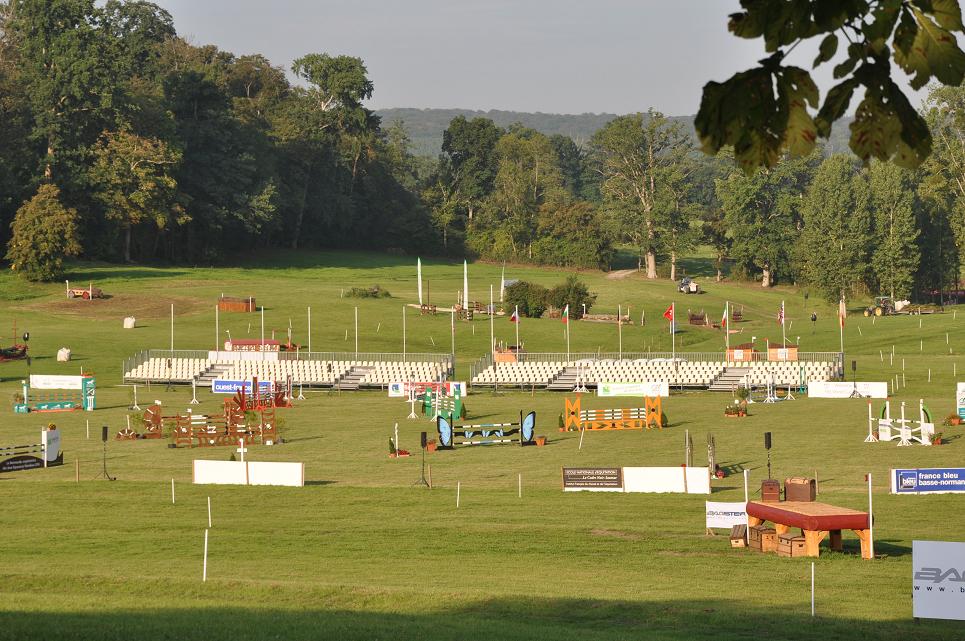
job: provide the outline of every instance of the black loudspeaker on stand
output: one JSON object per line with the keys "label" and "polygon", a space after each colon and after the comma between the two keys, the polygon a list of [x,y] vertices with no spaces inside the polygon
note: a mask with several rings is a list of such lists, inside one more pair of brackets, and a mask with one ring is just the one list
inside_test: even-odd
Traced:
{"label": "black loudspeaker on stand", "polygon": [[425,455],[427,444],[427,432],[423,431],[420,436],[420,442],[422,454],[422,463],[421,478],[413,485],[423,485],[427,487],[430,487],[425,474],[426,469],[425,460]]}
{"label": "black loudspeaker on stand", "polygon": [[764,445],[767,452],[768,479],[772,478],[771,475],[771,451],[772,443],[771,432],[764,432]]}
{"label": "black loudspeaker on stand", "polygon": [[107,471],[106,462],[106,458],[108,438],[108,434],[109,428],[105,424],[102,428],[101,439],[102,437],[102,471],[94,480],[102,478],[111,481],[116,480],[116,477],[111,477]]}

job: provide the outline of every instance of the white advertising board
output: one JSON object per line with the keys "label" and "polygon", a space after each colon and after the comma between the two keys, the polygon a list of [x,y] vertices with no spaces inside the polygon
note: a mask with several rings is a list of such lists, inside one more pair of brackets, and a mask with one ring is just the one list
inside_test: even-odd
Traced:
{"label": "white advertising board", "polygon": [[912,557],[913,571],[913,617],[921,618],[965,620],[965,542],[915,541],[913,543]]}
{"label": "white advertising board", "polygon": [[29,380],[30,389],[45,390],[82,390],[82,377],[69,375],[30,375]]}
{"label": "white advertising board", "polygon": [[259,485],[289,486],[304,487],[304,464],[288,462],[255,462],[197,460],[193,462],[193,484]]}
{"label": "white advertising board", "polygon": [[813,398],[849,398],[855,395],[865,398],[888,398],[888,382],[856,382],[834,381],[810,381],[808,385],[808,397]]}
{"label": "white advertising board", "polygon": [[597,395],[601,397],[619,397],[623,396],[634,397],[665,397],[669,396],[669,386],[667,382],[663,381],[658,381],[654,382],[636,382],[632,383],[618,382],[599,382],[597,389]]}
{"label": "white advertising board", "polygon": [[624,492],[710,494],[710,470],[706,467],[623,467]]}
{"label": "white advertising board", "polygon": [[956,405],[958,416],[965,419],[965,383],[958,382],[956,386]]}
{"label": "white advertising board", "polygon": [[718,528],[729,529],[736,525],[743,525],[747,523],[746,503],[742,502],[715,502],[705,501],[706,523],[706,528]]}
{"label": "white advertising board", "polygon": [[247,484],[246,463],[229,461],[193,460],[193,484],[238,484],[243,485]]}
{"label": "white advertising board", "polygon": [[267,485],[300,487],[304,486],[304,464],[299,462],[262,462],[248,462],[248,481],[250,485]]}

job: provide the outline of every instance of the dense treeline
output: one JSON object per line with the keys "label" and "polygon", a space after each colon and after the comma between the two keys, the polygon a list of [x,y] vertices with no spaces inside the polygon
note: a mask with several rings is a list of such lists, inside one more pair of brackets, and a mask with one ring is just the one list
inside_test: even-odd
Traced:
{"label": "dense treeline", "polygon": [[57,279],[65,255],[122,261],[214,262],[230,254],[265,247],[357,247],[575,267],[610,268],[618,245],[632,248],[646,277],[678,277],[678,259],[701,245],[712,247],[720,277],[727,261],[733,277],[804,285],[830,299],[862,293],[925,297],[932,291],[957,287],[965,228],[965,89],[943,88],[932,91],[925,115],[936,143],[932,157],[915,172],[877,163],[864,168],[852,157],[824,148],[805,158],[786,158],[770,170],[744,175],[728,157],[709,158],[696,151],[691,129],[655,111],[611,118],[580,144],[563,134],[546,135],[519,123],[501,127],[488,118],[457,116],[448,123],[437,158],[415,157],[404,122],[385,123],[363,104],[375,91],[361,59],[310,52],[293,62],[290,77],[261,56],[235,56],[211,46],[194,47],[177,36],[171,16],[157,5],[137,0],[18,0],[0,4],[0,236],[13,266],[32,279]]}
{"label": "dense treeline", "polygon": [[[434,235],[413,185],[406,185],[408,164],[404,137],[392,136],[362,103],[374,91],[361,59],[312,53],[296,60],[291,70],[300,80],[296,87],[262,56],[235,56],[210,46],[196,47],[177,37],[170,14],[152,3],[84,0],[18,0],[0,5],[0,240],[8,241],[15,212],[37,195],[42,184],[57,187],[36,204],[60,203],[79,232],[76,242],[88,257],[118,260],[212,261],[224,255],[258,247],[347,246],[418,249],[431,245]],[[36,240],[11,247],[10,261],[25,265],[21,252]]]}

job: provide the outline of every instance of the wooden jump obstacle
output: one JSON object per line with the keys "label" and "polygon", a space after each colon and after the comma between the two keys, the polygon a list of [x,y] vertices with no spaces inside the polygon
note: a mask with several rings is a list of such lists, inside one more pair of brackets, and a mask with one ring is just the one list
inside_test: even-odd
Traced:
{"label": "wooden jump obstacle", "polygon": [[581,406],[581,399],[579,395],[574,399],[565,398],[565,417],[564,426],[560,431],[651,429],[654,425],[662,431],[663,425],[663,418],[661,397],[644,397],[644,407],[630,408],[611,408],[583,410]]}
{"label": "wooden jump obstacle", "polygon": [[223,295],[218,299],[218,310],[224,312],[241,312],[246,313],[255,311],[255,300],[253,297],[243,298],[227,297]]}
{"label": "wooden jump obstacle", "polygon": [[60,447],[60,432],[52,424],[49,428],[42,430],[40,443],[0,447],[0,473],[19,471],[63,465],[63,454]]}
{"label": "wooden jump obstacle", "polygon": [[277,428],[274,408],[250,409],[246,411],[257,414],[258,425],[249,425],[249,417],[234,397],[224,400],[224,412],[219,414],[195,414],[190,409],[184,414],[178,414],[171,416],[163,416],[161,406],[157,403],[147,408],[143,415],[145,430],[141,435],[128,428],[116,433],[116,440],[153,439],[164,438],[165,427],[169,428],[175,447],[198,447],[236,445],[242,438],[246,444],[273,444],[277,442]]}
{"label": "wooden jump obstacle", "polygon": [[535,444],[535,432],[536,414],[534,410],[524,416],[522,411],[518,422],[472,424],[458,425],[441,416],[436,417],[439,442],[439,449],[453,449],[457,446],[490,445],[513,443],[517,443],[522,446]]}

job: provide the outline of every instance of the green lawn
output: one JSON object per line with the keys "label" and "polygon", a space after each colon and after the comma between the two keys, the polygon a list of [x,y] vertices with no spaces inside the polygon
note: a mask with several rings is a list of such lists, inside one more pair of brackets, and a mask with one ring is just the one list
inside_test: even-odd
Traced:
{"label": "green lawn", "polygon": [[[291,319],[297,342],[306,343],[306,306],[312,305],[314,350],[354,350],[353,307],[360,306],[359,346],[362,351],[401,351],[402,305],[415,300],[414,260],[370,254],[278,253],[237,268],[203,269],[78,265],[70,280],[93,282],[114,297],[103,302],[66,301],[59,286],[27,286],[8,273],[0,276],[1,326],[30,330],[33,373],[95,372],[99,383],[97,412],[19,416],[6,409],[0,445],[35,441],[40,427],[52,419],[64,430],[65,467],[0,476],[6,506],[0,557],[0,639],[630,639],[800,639],[961,639],[961,622],[911,621],[911,540],[965,540],[962,496],[890,496],[887,485],[890,467],[965,465],[963,428],[943,428],[949,443],[936,449],[865,443],[867,404],[859,400],[807,400],[752,406],[751,417],[737,421],[721,417],[726,396],[704,392],[676,393],[664,403],[672,426],[662,431],[587,434],[581,451],[577,436],[556,431],[563,394],[475,391],[465,400],[471,419],[496,419],[536,409],[539,433],[551,439],[545,448],[491,447],[430,454],[433,490],[418,487],[420,458],[388,460],[387,440],[398,421],[403,447],[417,452],[419,431],[433,429],[428,420],[407,420],[408,404],[378,392],[317,392],[285,413],[284,446],[249,448],[252,459],[305,461],[308,484],[305,488],[234,488],[190,485],[194,458],[228,459],[232,449],[172,450],[159,441],[109,442],[108,467],[116,482],[93,480],[102,465],[98,426],[123,427],[130,391],[119,386],[121,360],[142,348],[169,346],[169,303],[176,303],[175,347],[203,350],[214,346],[214,306],[218,295],[253,296],[265,306],[266,325],[283,332]],[[856,538],[845,533],[846,552],[816,558],[817,618],[810,618],[810,559],[783,559],[730,548],[726,534],[704,535],[702,496],[574,494],[559,491],[561,465],[676,465],[683,462],[684,430],[690,430],[701,463],[707,435],[713,433],[722,465],[749,469],[753,488],[767,474],[762,432],[773,431],[775,477],[819,474],[821,500],[859,509],[867,507],[865,472],[874,475],[877,561],[861,561]],[[764,292],[751,284],[701,281],[709,293],[685,298],[668,281],[610,280],[593,271],[583,275],[604,312],[629,303],[636,321],[645,309],[648,324],[623,328],[624,351],[670,349],[670,337],[661,313],[675,297],[680,310],[705,308],[716,320],[726,299],[744,306],[743,339],[781,340],[776,311],[785,298],[790,336],[807,351],[837,350],[838,330],[833,308],[790,289]],[[965,335],[953,309],[942,315],[849,320],[846,329],[847,360],[857,360],[858,380],[885,380],[906,370],[895,400],[924,400],[939,418],[954,410],[954,369],[964,365]],[[449,317],[419,317],[409,310],[408,351],[445,351],[449,345]],[[488,319],[456,325],[458,377],[488,348]],[[425,261],[432,302],[450,305],[461,286],[461,264]],[[560,321],[524,319],[520,329],[529,351],[559,351],[565,348]],[[617,350],[616,326],[573,323],[572,350]],[[716,331],[681,326],[677,350],[720,351],[724,340]],[[500,266],[471,265],[471,296],[487,300],[490,283],[498,287]],[[259,333],[258,315],[221,315],[221,328],[236,338]],[[158,398],[172,411],[186,409],[190,390],[140,389],[140,401]],[[26,363],[0,363],[0,391],[10,400],[26,370]],[[361,301],[339,297],[342,289],[379,283],[394,298]],[[714,483],[714,500],[742,500],[740,473]],[[506,276],[556,284],[564,273],[509,266]],[[207,496],[213,507],[207,584],[200,581]],[[64,345],[74,349],[74,363],[57,364],[53,354]],[[510,341],[515,327],[499,318],[496,337]],[[590,408],[634,403],[633,399],[593,399]],[[121,330],[121,318],[130,312],[139,318],[137,330]],[[201,409],[217,410],[217,400],[205,392]],[[175,479],[177,502],[171,505],[170,479]],[[461,506],[455,507],[456,483],[461,483]],[[808,318],[813,308],[820,317],[813,329]],[[79,460],[81,483],[73,482]]]}

